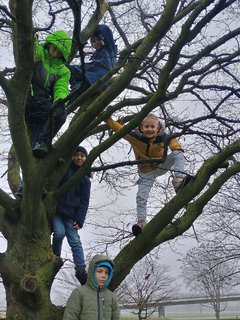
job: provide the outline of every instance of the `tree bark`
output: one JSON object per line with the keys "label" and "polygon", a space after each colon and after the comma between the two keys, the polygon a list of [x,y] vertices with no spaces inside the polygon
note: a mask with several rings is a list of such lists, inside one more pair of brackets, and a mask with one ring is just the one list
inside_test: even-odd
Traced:
{"label": "tree bark", "polygon": [[11,232],[9,232],[8,247],[7,251],[1,255],[1,259],[0,270],[6,292],[7,304],[7,320],[18,320],[52,320],[54,319],[59,320],[62,312],[62,308],[57,308],[51,303],[50,296],[51,286],[55,276],[62,265],[61,260],[53,254],[50,241],[50,231],[47,223],[42,223],[41,228],[37,227],[34,235],[29,239],[24,222],[20,218],[17,225],[10,225]]}

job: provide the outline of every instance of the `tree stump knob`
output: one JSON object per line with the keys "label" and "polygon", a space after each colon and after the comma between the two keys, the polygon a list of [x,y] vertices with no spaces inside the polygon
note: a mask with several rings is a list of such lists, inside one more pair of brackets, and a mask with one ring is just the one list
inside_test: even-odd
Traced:
{"label": "tree stump knob", "polygon": [[21,281],[21,286],[23,289],[23,290],[28,292],[33,293],[36,291],[37,286],[37,282],[35,277],[31,276],[28,276],[24,277]]}

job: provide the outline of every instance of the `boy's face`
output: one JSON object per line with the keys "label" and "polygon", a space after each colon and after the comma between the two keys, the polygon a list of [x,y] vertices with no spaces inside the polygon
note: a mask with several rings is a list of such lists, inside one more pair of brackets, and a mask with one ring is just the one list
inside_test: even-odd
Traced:
{"label": "boy's face", "polygon": [[86,159],[86,158],[85,154],[81,152],[77,152],[77,154],[76,152],[72,158],[73,163],[77,166],[81,167],[85,161]]}
{"label": "boy's face", "polygon": [[51,58],[56,59],[58,59],[62,57],[62,53],[59,51],[57,47],[52,44],[50,44],[49,49],[49,56],[50,54]]}
{"label": "boy's face", "polygon": [[103,287],[105,283],[108,278],[110,273],[108,268],[104,266],[101,266],[96,268],[96,280],[99,286],[102,287]]}
{"label": "boy's face", "polygon": [[141,130],[143,136],[149,138],[155,138],[157,136],[160,129],[160,127],[159,123],[156,119],[149,117],[144,119],[140,126],[140,130]]}
{"label": "boy's face", "polygon": [[100,49],[104,45],[102,40],[100,38],[96,37],[92,37],[90,40],[92,46],[95,50]]}

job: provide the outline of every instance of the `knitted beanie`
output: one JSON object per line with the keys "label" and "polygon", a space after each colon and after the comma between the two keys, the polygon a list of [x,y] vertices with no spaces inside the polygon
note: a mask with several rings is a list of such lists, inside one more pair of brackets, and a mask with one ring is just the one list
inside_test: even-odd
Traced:
{"label": "knitted beanie", "polygon": [[75,151],[75,153],[79,152],[83,153],[87,158],[88,154],[87,150],[83,147],[82,146],[78,146]]}

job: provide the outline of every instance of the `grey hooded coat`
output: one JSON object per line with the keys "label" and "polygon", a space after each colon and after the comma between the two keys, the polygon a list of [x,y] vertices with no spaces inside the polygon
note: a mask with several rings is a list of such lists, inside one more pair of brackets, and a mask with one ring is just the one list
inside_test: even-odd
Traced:
{"label": "grey hooded coat", "polygon": [[96,263],[103,261],[109,261],[113,268],[114,264],[107,256],[101,255],[97,255],[91,260],[88,271],[87,282],[86,284],[74,290],[70,296],[67,302],[62,320],[120,320],[120,314],[117,299],[113,292],[106,288],[101,288],[95,284],[94,278]]}

